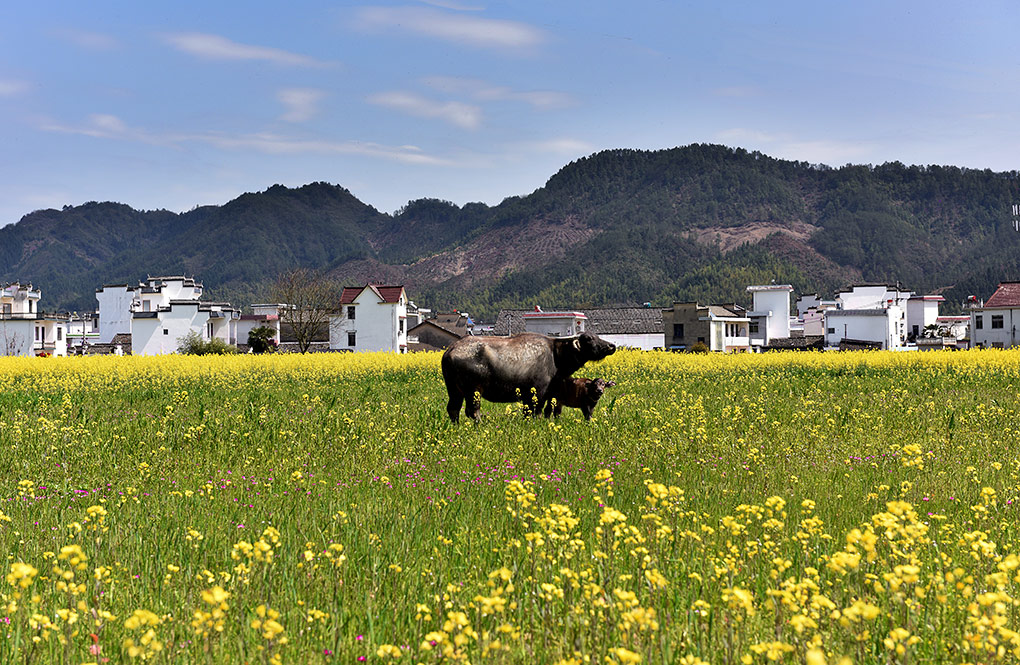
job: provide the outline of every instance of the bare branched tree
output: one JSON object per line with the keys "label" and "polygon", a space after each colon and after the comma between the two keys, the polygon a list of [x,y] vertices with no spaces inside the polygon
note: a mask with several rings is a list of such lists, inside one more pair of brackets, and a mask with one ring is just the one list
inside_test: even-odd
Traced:
{"label": "bare branched tree", "polygon": [[340,289],[336,282],[321,272],[303,268],[297,268],[279,275],[271,290],[271,295],[274,302],[285,304],[286,308],[280,311],[282,327],[289,328],[301,353],[307,352],[313,342],[328,340],[329,334],[330,318],[341,314],[340,299]]}

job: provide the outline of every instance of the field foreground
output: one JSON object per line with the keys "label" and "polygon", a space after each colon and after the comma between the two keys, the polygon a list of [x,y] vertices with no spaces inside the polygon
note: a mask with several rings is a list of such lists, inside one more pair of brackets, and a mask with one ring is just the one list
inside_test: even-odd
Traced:
{"label": "field foreground", "polygon": [[0,550],[7,556],[0,575],[0,663],[194,662],[199,663],[470,662],[529,663],[984,663],[1020,661],[1020,459],[1018,455],[1020,352],[973,351],[923,354],[788,354],[724,357],[622,352],[580,373],[615,380],[589,423],[569,408],[558,421],[524,418],[517,406],[485,403],[482,424],[448,424],[437,355],[320,355],[303,357],[0,359]]}

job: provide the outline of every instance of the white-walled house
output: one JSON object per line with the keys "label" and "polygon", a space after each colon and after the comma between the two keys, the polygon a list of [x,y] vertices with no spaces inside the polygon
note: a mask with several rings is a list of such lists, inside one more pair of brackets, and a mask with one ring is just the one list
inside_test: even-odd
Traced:
{"label": "white-walled house", "polygon": [[837,309],[823,310],[826,348],[852,347],[875,348],[890,350],[901,350],[907,347],[907,302],[914,294],[898,287],[884,284],[857,284],[839,292],[836,297]]}
{"label": "white-walled house", "polygon": [[1010,348],[1016,345],[1018,341],[1017,329],[1020,324],[1020,282],[1010,281],[1000,283],[991,297],[981,305],[970,307],[970,324],[971,346],[985,348]]}
{"label": "white-walled house", "polygon": [[156,276],[136,285],[121,284],[105,285],[96,292],[99,309],[99,344],[111,344],[117,335],[129,334],[131,338],[131,350],[134,355],[162,355],[176,352],[182,338],[193,332],[199,335],[205,340],[218,339],[228,344],[236,344],[239,313],[231,304],[200,301],[204,286],[193,279],[182,276]]}
{"label": "white-walled house", "polygon": [[945,301],[942,295],[912,295],[907,301],[907,325],[908,339],[916,339],[921,337],[928,326],[938,326],[939,310],[940,304]]}
{"label": "white-walled house", "polygon": [[40,310],[38,304],[41,299],[41,291],[30,284],[26,285],[16,282],[0,287],[0,356],[67,355],[67,328],[69,316],[46,313]]}
{"label": "white-walled house", "polygon": [[527,312],[522,315],[525,331],[540,334],[559,337],[565,337],[578,335],[584,332],[587,317],[584,313],[576,311],[544,311],[537,305],[532,312]]}
{"label": "white-walled house", "polygon": [[789,338],[791,334],[790,323],[790,296],[793,290],[792,285],[749,285],[746,290],[752,294],[752,308],[746,315],[750,319],[749,328],[749,336],[752,347],[761,348],[769,345],[772,340]]}
{"label": "white-walled house", "polygon": [[852,346],[872,344],[877,348],[889,350],[903,349],[906,345],[905,322],[905,313],[901,307],[893,305],[883,308],[857,309],[837,309],[825,311],[825,347],[838,348],[841,344]]}
{"label": "white-walled house", "polygon": [[131,337],[132,355],[161,355],[174,353],[179,349],[181,339],[193,332],[198,333],[204,341],[216,339],[228,344],[236,344],[236,323],[240,313],[227,303],[215,303],[189,299],[185,300],[173,300],[156,311],[133,311]]}
{"label": "white-walled house", "polygon": [[402,285],[377,285],[369,284],[362,287],[344,287],[341,296],[341,314],[330,318],[329,333],[331,350],[362,351],[388,351],[403,353],[407,352],[407,296]]}

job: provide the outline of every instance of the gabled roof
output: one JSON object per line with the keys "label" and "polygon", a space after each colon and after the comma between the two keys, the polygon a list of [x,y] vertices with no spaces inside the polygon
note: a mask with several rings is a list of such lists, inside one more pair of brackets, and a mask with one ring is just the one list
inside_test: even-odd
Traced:
{"label": "gabled roof", "polygon": [[426,320],[439,327],[462,336],[467,334],[471,327],[473,327],[473,321],[466,315],[456,312],[452,313],[440,313],[433,319]]}
{"label": "gabled roof", "polygon": [[996,290],[990,298],[984,303],[984,307],[1020,307],[1020,282],[1001,282]]}
{"label": "gabled roof", "polygon": [[434,320],[425,320],[408,330],[408,335],[410,335],[416,331],[420,331],[423,329],[429,328],[453,337],[458,338],[465,337],[468,333],[465,327],[460,328],[462,329],[457,330],[437,324]]}
{"label": "gabled roof", "polygon": [[405,288],[401,285],[394,285],[390,286],[369,284],[361,287],[344,287],[341,296],[341,304],[346,305],[353,304],[365,289],[370,289],[379,299],[382,303],[393,304],[397,304]]}
{"label": "gabled roof", "polygon": [[712,316],[719,318],[744,318],[748,316],[747,311],[737,305],[734,304],[730,305],[708,305],[708,313]]}

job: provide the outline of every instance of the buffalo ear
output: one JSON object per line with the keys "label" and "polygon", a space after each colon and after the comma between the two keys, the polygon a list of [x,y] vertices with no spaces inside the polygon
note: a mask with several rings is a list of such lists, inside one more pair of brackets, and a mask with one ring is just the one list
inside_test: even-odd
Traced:
{"label": "buffalo ear", "polygon": [[581,351],[581,347],[580,338],[575,338],[573,342],[573,346],[577,351]]}
{"label": "buffalo ear", "polygon": [[614,381],[610,381],[606,383],[606,387],[612,387],[616,385],[616,382]]}

